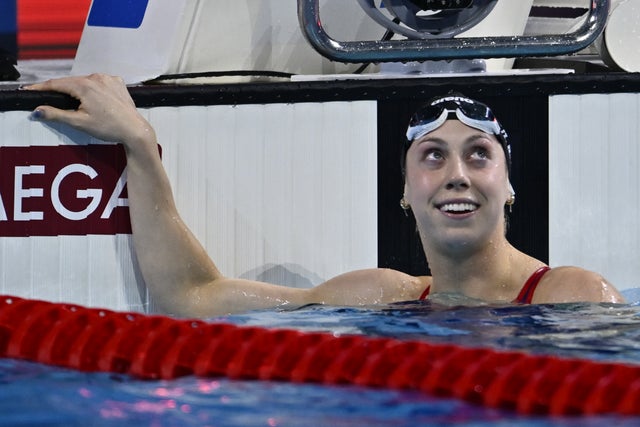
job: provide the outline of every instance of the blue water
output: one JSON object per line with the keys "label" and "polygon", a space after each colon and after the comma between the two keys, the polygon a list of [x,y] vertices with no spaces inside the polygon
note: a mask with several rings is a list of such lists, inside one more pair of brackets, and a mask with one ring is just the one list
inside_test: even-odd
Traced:
{"label": "blue water", "polygon": [[[438,399],[416,392],[379,390],[350,386],[344,387],[188,377],[170,381],[141,381],[126,376],[100,373],[88,374],[21,361],[0,359],[0,426],[360,426],[374,427],[379,426],[602,426],[606,423],[618,426],[640,426],[640,417],[603,416],[599,417],[526,417],[506,411],[483,408],[452,399]],[[368,308],[344,308],[312,306],[290,311],[261,311],[215,319],[242,325],[254,325],[329,332],[338,335],[356,334],[453,343],[469,346],[479,346],[638,364],[640,360],[640,305],[572,304],[528,306],[458,306],[455,298],[444,298],[439,301],[410,303]]]}

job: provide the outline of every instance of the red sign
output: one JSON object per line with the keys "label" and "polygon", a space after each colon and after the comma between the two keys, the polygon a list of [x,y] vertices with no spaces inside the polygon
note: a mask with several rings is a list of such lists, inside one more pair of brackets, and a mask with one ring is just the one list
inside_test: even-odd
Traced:
{"label": "red sign", "polygon": [[88,145],[84,146],[50,146],[0,147],[0,236],[13,237],[103,234],[131,234],[131,228],[126,190],[126,158],[122,145]]}

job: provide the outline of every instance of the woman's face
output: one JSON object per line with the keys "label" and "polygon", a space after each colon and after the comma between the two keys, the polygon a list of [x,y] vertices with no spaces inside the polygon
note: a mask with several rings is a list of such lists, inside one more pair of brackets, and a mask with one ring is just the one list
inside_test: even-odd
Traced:
{"label": "woman's face", "polygon": [[504,152],[495,136],[470,127],[457,120],[447,120],[440,128],[414,141],[407,152],[406,167],[405,198],[410,204],[416,219],[425,249],[434,245],[445,250],[464,250],[488,243],[499,236],[504,236],[504,204],[511,197]]}

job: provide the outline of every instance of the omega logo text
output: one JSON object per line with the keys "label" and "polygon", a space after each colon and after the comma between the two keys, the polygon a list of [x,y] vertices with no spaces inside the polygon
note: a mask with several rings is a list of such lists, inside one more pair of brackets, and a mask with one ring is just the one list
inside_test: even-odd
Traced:
{"label": "omega logo text", "polygon": [[126,186],[126,158],[121,145],[89,145],[85,146],[52,146],[0,147],[0,236],[24,237],[29,236],[82,235],[93,234],[131,234]]}

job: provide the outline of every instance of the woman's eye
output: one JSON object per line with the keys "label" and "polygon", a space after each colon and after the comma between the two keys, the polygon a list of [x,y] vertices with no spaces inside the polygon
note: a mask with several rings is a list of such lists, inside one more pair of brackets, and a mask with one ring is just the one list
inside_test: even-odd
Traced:
{"label": "woman's eye", "polygon": [[490,156],[488,150],[482,147],[477,147],[472,153],[472,157],[475,158],[485,160],[489,158]]}
{"label": "woman's eye", "polygon": [[441,152],[437,150],[430,150],[426,152],[425,157],[426,160],[437,161],[442,160],[443,156]]}

